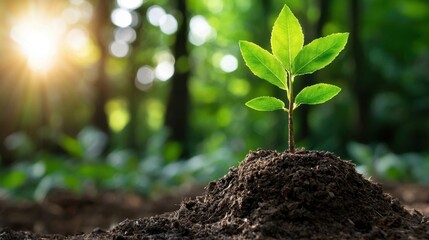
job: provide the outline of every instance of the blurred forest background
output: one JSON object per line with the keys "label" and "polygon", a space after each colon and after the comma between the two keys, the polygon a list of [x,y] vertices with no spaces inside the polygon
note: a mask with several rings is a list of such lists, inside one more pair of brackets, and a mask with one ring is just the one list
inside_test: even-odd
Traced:
{"label": "blurred forest background", "polygon": [[345,50],[331,65],[311,76],[297,79],[297,88],[323,81],[340,86],[344,90],[328,104],[301,108],[296,115],[296,139],[298,147],[331,151],[345,159],[353,159],[361,172],[384,179],[429,183],[429,5],[426,0],[233,0],[122,0],[112,1],[90,0],[0,0],[0,195],[42,199],[50,189],[60,187],[80,192],[100,188],[128,190],[148,195],[184,183],[203,183],[223,175],[230,166],[238,164],[248,151],[259,148],[287,150],[287,117],[283,112],[262,113],[246,108],[243,104],[251,98],[262,95],[282,96],[275,87],[253,76],[244,64],[238,48],[238,40],[253,41],[268,50],[272,25],[283,5],[288,4],[303,26],[307,43],[315,38],[336,32],[350,32],[350,38]]}

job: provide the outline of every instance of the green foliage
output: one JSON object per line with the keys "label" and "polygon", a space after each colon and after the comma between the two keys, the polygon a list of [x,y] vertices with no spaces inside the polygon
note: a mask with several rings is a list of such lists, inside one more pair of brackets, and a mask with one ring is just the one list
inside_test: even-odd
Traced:
{"label": "green foliage", "polygon": [[99,134],[93,129],[83,129],[78,138],[66,137],[68,143],[82,148],[82,156],[77,158],[75,149],[61,143],[65,150],[69,151],[68,156],[57,155],[49,152],[33,153],[32,161],[26,161],[8,168],[0,169],[0,194],[12,198],[21,198],[37,200],[42,200],[51,190],[60,189],[67,189],[77,193],[81,193],[97,189],[125,191],[133,191],[149,197],[177,186],[194,182],[200,184],[205,184],[213,179],[221,177],[230,166],[237,164],[233,159],[238,159],[228,147],[218,148],[207,153],[197,155],[182,161],[172,161],[169,157],[176,154],[176,148],[165,148],[168,135],[163,131],[152,137],[150,144],[146,150],[147,154],[141,156],[130,150],[115,150],[107,154],[105,158],[100,155],[96,156],[88,149],[89,145],[84,141],[88,134]]}
{"label": "green foliage", "polygon": [[285,108],[285,106],[284,102],[274,97],[262,96],[263,97],[258,97],[246,102],[246,106],[259,111],[269,111],[280,110]]}
{"label": "green foliage", "polygon": [[297,107],[302,104],[320,104],[325,102],[329,100],[338,94],[341,90],[339,87],[333,85],[321,83],[310,86],[306,87],[301,91],[301,92],[296,95],[295,102],[296,106],[294,107]]}
{"label": "green foliage", "polygon": [[78,140],[68,136],[64,136],[60,141],[60,146],[62,146],[64,150],[70,154],[70,155],[75,157],[80,158],[84,157],[84,148],[80,142]]}
{"label": "green foliage", "polygon": [[348,144],[348,152],[357,165],[357,171],[368,177],[375,177],[379,179],[402,182],[416,182],[422,184],[429,184],[429,175],[427,174],[429,170],[429,155],[411,153],[397,154],[392,152],[383,144],[378,144],[374,146],[365,145],[360,143],[353,142]]}
{"label": "green foliage", "polygon": [[4,188],[8,188],[12,189],[18,187],[24,183],[26,179],[26,175],[25,172],[19,170],[15,171],[7,172],[0,177],[0,185],[6,187]]}
{"label": "green foliage", "polygon": [[252,71],[255,75],[263,79],[280,88],[285,90],[287,89],[286,80],[286,72],[279,61],[274,56],[264,49],[253,43],[245,41],[240,41],[240,48],[243,54],[244,59],[247,65]]}
{"label": "green foliage", "polygon": [[293,85],[296,76],[312,73],[323,68],[334,60],[344,48],[347,42],[348,37],[348,33],[342,33],[334,34],[321,38],[315,40],[303,47],[304,38],[301,26],[298,20],[287,6],[285,5],[274,24],[271,39],[273,55],[252,42],[240,41],[240,49],[247,66],[257,76],[286,91],[286,93],[289,103],[289,108],[285,108],[285,103],[278,99],[273,97],[258,97],[247,102],[246,105],[251,108],[260,111],[266,111],[283,110],[289,113],[289,150],[294,153],[293,126],[293,111],[302,104],[320,104],[329,100],[339,93],[341,89],[333,85],[327,84],[318,84],[307,87],[297,94],[296,99],[293,93]]}
{"label": "green foliage", "polygon": [[300,75],[309,74],[314,72],[323,68],[333,61],[344,48],[347,42],[348,37],[349,33],[340,33],[336,34],[332,34],[328,36],[317,39],[313,41],[307,45],[299,52],[294,61],[293,69],[292,73],[295,75]]}
{"label": "green foliage", "polygon": [[303,31],[299,22],[290,9],[285,5],[283,8],[274,24],[271,37],[271,42],[272,50],[274,54],[282,63],[288,72],[292,72],[293,68],[294,60],[303,47],[304,39]]}

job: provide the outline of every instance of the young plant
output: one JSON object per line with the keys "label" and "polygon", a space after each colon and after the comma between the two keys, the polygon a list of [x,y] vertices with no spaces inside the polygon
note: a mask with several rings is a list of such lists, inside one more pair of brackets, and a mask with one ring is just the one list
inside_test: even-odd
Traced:
{"label": "young plant", "polygon": [[308,74],[312,73],[323,68],[333,61],[344,48],[347,42],[348,37],[348,33],[338,33],[317,39],[304,46],[304,37],[300,23],[289,8],[285,5],[274,24],[271,36],[271,40],[272,54],[254,43],[246,41],[239,41],[240,49],[246,64],[255,75],[284,90],[286,94],[288,102],[287,108],[284,101],[271,96],[263,96],[255,98],[247,102],[246,105],[251,108],[260,111],[267,111],[282,110],[288,113],[288,124],[289,152],[295,153],[295,146],[293,132],[293,111],[303,104],[320,104],[329,100],[338,94],[341,89],[336,86],[324,83],[315,84],[304,88],[295,96],[293,90],[293,86],[296,76]]}

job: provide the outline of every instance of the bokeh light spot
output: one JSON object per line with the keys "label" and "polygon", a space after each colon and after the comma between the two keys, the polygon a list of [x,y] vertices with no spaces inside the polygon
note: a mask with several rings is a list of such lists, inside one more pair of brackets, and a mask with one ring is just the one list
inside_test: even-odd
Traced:
{"label": "bokeh light spot", "polygon": [[227,87],[228,91],[235,95],[239,97],[245,96],[249,93],[250,89],[250,85],[247,80],[240,79],[236,78],[238,79],[231,79],[228,83]]}
{"label": "bokeh light spot", "polygon": [[173,34],[177,31],[178,27],[178,23],[174,16],[170,15],[171,14],[167,14],[163,16],[162,16],[159,21],[161,31],[166,34],[169,35]]}
{"label": "bokeh light spot", "polygon": [[133,17],[131,13],[131,12],[124,8],[116,8],[118,9],[114,9],[111,14],[111,19],[112,21],[116,26],[124,28],[130,26],[133,22]]}
{"label": "bokeh light spot", "polygon": [[127,27],[125,28],[119,28],[115,29],[114,34],[115,39],[116,41],[120,41],[128,43],[131,43],[135,41],[137,35],[135,30],[131,27]]}
{"label": "bokeh light spot", "polygon": [[132,10],[139,8],[143,3],[145,1],[141,0],[117,0],[117,4],[122,8],[124,8]]}
{"label": "bokeh light spot", "polygon": [[79,11],[80,9],[81,18],[84,22],[88,23],[92,20],[93,12],[94,12],[93,5],[87,1],[84,1],[80,6]]}
{"label": "bokeh light spot", "polygon": [[136,77],[136,83],[135,83],[137,88],[144,91],[149,89],[151,87],[154,80],[155,76],[154,70],[149,66],[143,66],[138,69]]}
{"label": "bokeh light spot", "polygon": [[73,58],[69,58],[82,66],[86,66],[90,64],[95,63],[99,58],[99,50],[93,43],[88,32],[85,28],[76,27],[70,30],[65,37],[64,42],[64,53]]}
{"label": "bokeh light spot", "polygon": [[197,16],[192,17],[190,21],[190,26],[189,41],[193,44],[197,46],[199,46],[205,43],[209,38],[212,35],[213,31],[212,27],[208,24],[207,20],[202,16],[201,15],[197,15]]}
{"label": "bokeh light spot", "polygon": [[62,12],[62,16],[65,21],[69,24],[75,24],[79,21],[81,17],[81,13],[77,7],[69,7]]}
{"label": "bokeh light spot", "polygon": [[156,78],[162,81],[166,81],[171,78],[174,74],[174,63],[173,63],[169,61],[162,61],[156,66],[155,70],[155,74]]}
{"label": "bokeh light spot", "polygon": [[110,44],[110,49],[109,49],[111,54],[116,57],[121,58],[126,57],[128,54],[130,50],[130,46],[125,42],[117,41],[115,41]]}
{"label": "bokeh light spot", "polygon": [[156,99],[148,99],[147,102],[147,123],[150,128],[154,130],[160,129],[162,127],[163,123],[163,119],[165,110],[165,106],[160,100]]}
{"label": "bokeh light spot", "polygon": [[231,122],[232,118],[232,114],[231,109],[230,109],[227,107],[223,107],[219,109],[216,115],[217,124],[220,126],[224,127],[228,126]]}
{"label": "bokeh light spot", "polygon": [[209,10],[211,12],[215,14],[222,12],[224,5],[223,0],[205,0],[207,7]]}
{"label": "bokeh light spot", "polygon": [[130,116],[127,110],[127,104],[124,100],[118,99],[113,99],[115,100],[111,100],[107,103],[106,108],[108,116],[109,124],[110,128],[115,132],[119,132],[128,124]]}
{"label": "bokeh light spot", "polygon": [[149,9],[147,11],[147,18],[150,23],[154,26],[159,26],[160,24],[160,19],[166,14],[165,10],[161,7],[157,5],[156,5],[149,7]]}
{"label": "bokeh light spot", "polygon": [[68,47],[70,47],[70,49],[74,51],[81,52],[89,42],[89,37],[87,33],[87,32],[82,29],[78,28],[74,28],[67,33],[66,38],[66,42]]}
{"label": "bokeh light spot", "polygon": [[223,57],[222,58],[220,62],[220,68],[225,72],[229,73],[235,71],[238,67],[238,61],[236,57],[232,55],[228,54]]}

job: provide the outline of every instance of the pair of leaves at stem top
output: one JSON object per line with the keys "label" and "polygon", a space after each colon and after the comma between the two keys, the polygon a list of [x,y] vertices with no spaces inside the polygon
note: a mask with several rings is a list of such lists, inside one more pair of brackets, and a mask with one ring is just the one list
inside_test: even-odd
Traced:
{"label": "pair of leaves at stem top", "polygon": [[348,33],[338,33],[317,39],[303,47],[304,37],[301,26],[298,20],[287,6],[285,5],[274,24],[271,37],[272,54],[254,43],[246,41],[240,41],[240,49],[246,64],[255,75],[286,91],[289,102],[293,100],[293,109],[289,109],[285,107],[285,103],[281,100],[273,97],[260,97],[250,100],[245,104],[249,107],[261,111],[268,111],[279,110],[292,111],[302,104],[318,104],[323,103],[329,100],[339,93],[341,89],[333,85],[322,83],[306,87],[302,91],[297,94],[296,98],[293,97],[293,84],[295,76],[303,75],[312,73],[323,68],[333,61],[344,48],[347,42],[348,37]]}

